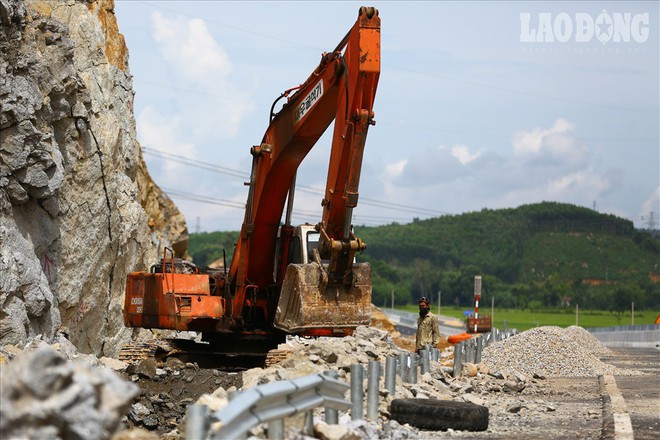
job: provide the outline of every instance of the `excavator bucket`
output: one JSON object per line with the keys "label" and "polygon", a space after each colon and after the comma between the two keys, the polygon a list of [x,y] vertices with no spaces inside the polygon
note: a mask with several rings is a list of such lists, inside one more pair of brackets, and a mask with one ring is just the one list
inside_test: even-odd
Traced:
{"label": "excavator bucket", "polygon": [[323,286],[324,270],[317,262],[308,264],[292,264],[288,266],[282,288],[274,320],[274,327],[292,333],[302,333],[317,330],[332,330],[347,329],[351,330],[360,325],[369,325],[371,318],[371,266],[367,263],[357,263],[353,265],[353,283],[349,285],[339,284],[329,284]]}

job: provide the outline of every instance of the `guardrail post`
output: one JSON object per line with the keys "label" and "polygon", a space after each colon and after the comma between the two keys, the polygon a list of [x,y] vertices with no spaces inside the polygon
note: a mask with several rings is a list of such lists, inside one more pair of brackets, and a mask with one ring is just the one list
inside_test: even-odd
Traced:
{"label": "guardrail post", "polygon": [[371,421],[378,421],[378,405],[379,383],[379,377],[380,363],[377,361],[369,361],[368,368],[368,379],[367,402],[367,419]]}
{"label": "guardrail post", "polygon": [[309,410],[305,412],[304,426],[303,429],[304,434],[311,435],[309,436],[313,435],[314,431],[314,429],[313,410]]}
{"label": "guardrail post", "polygon": [[468,340],[467,344],[466,357],[466,361],[470,363],[474,363],[475,359],[475,348],[476,350],[475,343],[475,338],[472,338]]}
{"label": "guardrail post", "polygon": [[420,352],[421,356],[421,374],[425,374],[430,372],[430,363],[429,359],[430,351],[429,349],[425,349]]}
{"label": "guardrail post", "polygon": [[402,380],[402,382],[407,382],[408,380],[408,358],[409,354],[408,352],[404,352],[399,354],[400,372],[400,376]]}
{"label": "guardrail post", "polygon": [[[326,407],[325,410],[325,422],[328,424],[338,424],[338,410]],[[324,371],[324,375],[325,375],[334,379],[338,378],[338,371],[327,370],[329,371]]]}
{"label": "guardrail post", "polygon": [[411,359],[409,373],[409,382],[413,384],[417,384],[417,380],[418,370],[417,372],[418,364],[418,356],[416,353],[412,353],[410,359]]}
{"label": "guardrail post", "polygon": [[404,383],[409,381],[410,369],[410,354],[411,353],[407,352],[403,354],[403,367],[401,370],[401,379]]}
{"label": "guardrail post", "polygon": [[351,418],[353,420],[363,420],[363,376],[364,370],[361,364],[351,364],[351,399],[352,403]]}
{"label": "guardrail post", "polygon": [[[227,393],[227,398],[230,403],[232,401],[239,396],[241,392],[239,391],[232,391]],[[247,438],[247,434],[248,433],[244,432],[243,433],[237,436],[236,435],[236,440],[244,440]],[[194,437],[185,437],[188,438],[196,438]]]}
{"label": "guardrail post", "polygon": [[207,432],[207,409],[206,405],[192,404],[187,406],[186,425],[186,439],[202,439],[206,438]]}
{"label": "guardrail post", "polygon": [[277,419],[279,420],[274,420],[268,423],[268,429],[267,427],[268,437],[269,440],[284,440],[284,419]]}
{"label": "guardrail post", "polygon": [[476,339],[476,344],[475,363],[477,363],[477,364],[481,363],[481,357],[484,343],[483,338],[484,337],[480,337]]}
{"label": "guardrail post", "polygon": [[386,358],[385,381],[385,388],[389,391],[390,396],[394,397],[395,395],[396,382],[395,378],[396,372],[396,367],[397,357],[391,356]]}
{"label": "guardrail post", "polygon": [[461,373],[462,365],[462,361],[463,341],[462,341],[454,345],[454,356],[453,377],[455,378],[460,377]]}

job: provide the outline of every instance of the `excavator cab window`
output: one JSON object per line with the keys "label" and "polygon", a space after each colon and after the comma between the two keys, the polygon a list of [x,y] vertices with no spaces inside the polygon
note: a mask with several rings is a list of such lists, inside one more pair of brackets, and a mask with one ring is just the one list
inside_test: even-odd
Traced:
{"label": "excavator cab window", "polygon": [[294,234],[291,238],[288,257],[287,265],[292,263],[297,264],[302,262],[301,237]]}
{"label": "excavator cab window", "polygon": [[[307,261],[304,263],[310,263],[314,261],[313,250],[318,249],[320,236],[320,233],[315,231],[310,231],[306,233],[307,251]],[[329,263],[329,260],[323,260],[322,263],[326,265]]]}

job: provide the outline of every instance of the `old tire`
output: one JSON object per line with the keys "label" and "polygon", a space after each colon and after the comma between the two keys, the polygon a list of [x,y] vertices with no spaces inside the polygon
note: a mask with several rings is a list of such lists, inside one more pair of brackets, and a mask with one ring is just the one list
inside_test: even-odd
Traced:
{"label": "old tire", "polygon": [[396,399],[391,402],[390,410],[391,418],[402,424],[407,423],[418,428],[432,430],[445,430],[449,429],[473,431],[483,431],[488,428],[489,412],[487,407],[467,402],[448,401],[433,399]]}

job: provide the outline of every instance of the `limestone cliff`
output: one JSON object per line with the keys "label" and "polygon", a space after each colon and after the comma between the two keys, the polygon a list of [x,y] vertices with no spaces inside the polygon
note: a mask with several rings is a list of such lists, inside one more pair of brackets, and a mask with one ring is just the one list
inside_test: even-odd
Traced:
{"label": "limestone cliff", "polygon": [[180,253],[186,252],[187,232],[182,216],[168,198],[150,181],[136,137],[131,76],[128,69],[128,51],[117,27],[113,0],[67,1],[0,0],[0,344],[21,344],[31,335],[51,336],[61,327],[66,327],[72,341],[80,351],[98,354],[111,354],[134,333],[122,326],[123,289],[127,273],[149,267],[164,246],[176,245]]}

